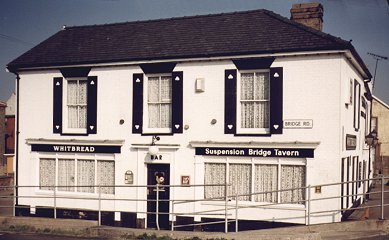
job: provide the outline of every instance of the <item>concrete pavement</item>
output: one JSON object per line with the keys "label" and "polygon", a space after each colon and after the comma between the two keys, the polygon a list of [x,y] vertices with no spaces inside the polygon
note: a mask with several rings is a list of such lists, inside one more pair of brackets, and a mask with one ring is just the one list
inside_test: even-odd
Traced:
{"label": "concrete pavement", "polygon": [[229,234],[210,232],[160,231],[145,229],[138,229],[98,226],[96,221],[61,219],[38,218],[24,217],[0,217],[0,230],[26,232],[30,232],[54,234],[69,236],[114,239],[133,239],[144,234],[153,235],[157,237],[164,237],[168,239],[192,239],[197,237],[197,239],[235,239],[244,240],[248,239],[269,240],[291,240],[295,239],[304,240],[316,240],[337,239],[341,240],[358,239],[389,239],[389,220],[375,220],[355,221],[327,224],[270,229],[250,231],[244,231],[236,233],[227,233]]}

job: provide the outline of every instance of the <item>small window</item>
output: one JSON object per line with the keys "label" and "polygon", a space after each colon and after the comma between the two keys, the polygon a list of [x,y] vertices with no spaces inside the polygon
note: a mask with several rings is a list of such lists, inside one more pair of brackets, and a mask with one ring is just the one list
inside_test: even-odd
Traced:
{"label": "small window", "polygon": [[97,183],[101,188],[101,193],[106,194],[114,194],[114,188],[115,182],[114,178],[115,174],[115,168],[114,161],[104,161],[101,160],[97,161]]}
{"label": "small window", "polygon": [[40,159],[39,174],[39,181],[40,189],[45,190],[54,190],[55,182],[55,174],[53,174],[56,170],[56,163],[55,159],[51,159],[44,158]]}
{"label": "small window", "polygon": [[354,128],[357,132],[359,130],[360,126],[360,113],[361,97],[360,90],[361,92],[360,84],[356,81],[358,80],[354,80]]}
{"label": "small window", "polygon": [[67,191],[74,192],[75,180],[75,160],[71,159],[59,159],[58,162],[58,187],[58,191]]}
{"label": "small window", "polygon": [[256,164],[255,167],[254,191],[255,193],[262,192],[269,192],[267,193],[254,195],[254,200],[257,202],[277,202],[277,192],[271,192],[273,191],[277,191],[278,189],[278,166],[276,165],[272,165]]}
{"label": "small window", "polygon": [[[252,183],[251,182],[251,175],[252,173],[251,164],[230,164],[229,167],[229,182],[231,186],[229,190],[229,194],[234,196],[234,195],[238,194],[238,200],[243,201],[250,201],[251,199],[251,194],[250,196]],[[233,200],[237,197],[232,197]]]}
{"label": "small window", "polygon": [[281,190],[286,189],[293,189],[295,190],[281,191],[281,203],[296,203],[305,199],[305,188],[303,188],[305,185],[305,166],[291,166],[285,165],[281,167]]}
{"label": "small window", "polygon": [[77,191],[80,192],[94,193],[95,189],[93,186],[94,185],[95,175],[95,161],[93,160],[78,160],[77,163],[77,175],[78,185],[81,187],[77,187]]}
{"label": "small window", "polygon": [[208,184],[219,185],[221,186],[206,186],[204,190],[204,197],[207,198],[221,198],[225,196],[225,187],[221,185],[226,183],[226,164],[220,163],[206,163],[205,165],[204,184],[206,185]]}
{"label": "small window", "polygon": [[252,133],[250,134],[266,133],[270,133],[270,86],[269,71],[256,71],[254,72],[242,72],[240,76],[240,84],[238,84],[238,109],[237,113],[238,127],[238,133]]}

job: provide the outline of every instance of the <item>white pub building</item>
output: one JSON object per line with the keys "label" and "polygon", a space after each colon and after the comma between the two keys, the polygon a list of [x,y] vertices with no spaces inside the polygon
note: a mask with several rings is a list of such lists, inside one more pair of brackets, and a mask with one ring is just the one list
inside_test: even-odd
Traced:
{"label": "white pub building", "polygon": [[[239,221],[258,228],[267,224],[306,224],[306,199],[366,193],[369,187],[367,183],[357,184],[353,183],[307,190],[303,187],[365,179],[372,176],[372,164],[365,138],[369,131],[371,93],[369,89],[370,73],[351,43],[322,32],[322,6],[318,4],[293,5],[291,20],[267,10],[260,10],[101,25],[66,27],[8,64],[7,69],[16,75],[17,99],[16,191],[16,214],[64,218],[77,218],[96,219],[96,211],[102,210],[102,224],[144,228],[170,228],[171,224],[207,222],[224,219],[225,197],[227,192],[227,207],[239,206]],[[310,224],[341,221],[347,211],[340,211],[364,200],[362,195],[310,202],[310,212],[319,212],[310,217]],[[159,218],[155,217],[157,191],[159,195]],[[299,10],[305,11],[304,24],[299,23]],[[305,25],[317,21],[314,28]],[[158,188],[148,186],[158,184],[166,186]],[[228,213],[228,218],[234,219],[233,211]],[[98,203],[95,199],[99,197],[106,199]],[[173,204],[179,200],[188,201],[181,204]]]}

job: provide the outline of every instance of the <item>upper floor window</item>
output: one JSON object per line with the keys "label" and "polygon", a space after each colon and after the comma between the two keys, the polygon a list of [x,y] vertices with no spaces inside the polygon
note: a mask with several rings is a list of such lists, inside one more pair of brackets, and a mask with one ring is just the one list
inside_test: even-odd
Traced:
{"label": "upper floor window", "polygon": [[237,113],[238,127],[238,133],[270,133],[270,88],[269,71],[256,71],[254,72],[242,72],[240,76],[240,84],[238,84],[238,90],[239,100]]}
{"label": "upper floor window", "polygon": [[65,114],[67,114],[67,128],[72,129],[81,129],[86,130],[87,120],[87,83],[86,79],[82,80],[67,80],[67,89],[66,87],[67,92],[66,97],[67,95]]}
{"label": "upper floor window", "polygon": [[53,133],[77,135],[96,134],[97,132],[97,76],[73,77],[74,76],[64,79],[61,77],[55,77],[53,83]]}
{"label": "upper floor window", "polygon": [[354,120],[353,122],[354,128],[357,132],[358,131],[360,127],[360,114],[361,96],[361,87],[357,80],[355,78],[354,83]]}
{"label": "upper floor window", "polygon": [[235,64],[243,69],[238,70],[236,69],[225,69],[225,99],[224,130],[225,134],[233,134],[236,136],[244,136],[248,135],[255,136],[268,136],[272,134],[282,134],[283,130],[283,67],[267,68],[258,68],[261,70],[251,70],[252,65],[248,65],[247,68],[242,68],[244,64]]}
{"label": "upper floor window", "polygon": [[[183,133],[183,72],[176,72],[172,71],[172,68],[166,69],[164,64],[153,64],[151,65],[147,65],[142,68],[145,73],[133,73],[133,101],[132,112],[133,116],[132,127],[132,132],[139,134],[168,134]],[[159,72],[164,72],[164,74],[158,73]]]}
{"label": "upper floor window", "polygon": [[171,132],[172,122],[172,80],[171,75],[165,75],[163,76],[152,76],[148,77],[147,86],[147,114],[144,116],[148,118],[148,124],[147,128],[156,130],[159,132]]}

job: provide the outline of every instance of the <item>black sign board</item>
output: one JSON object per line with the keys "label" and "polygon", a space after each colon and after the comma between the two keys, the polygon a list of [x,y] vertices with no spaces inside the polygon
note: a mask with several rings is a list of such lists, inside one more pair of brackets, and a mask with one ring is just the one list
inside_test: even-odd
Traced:
{"label": "black sign board", "polygon": [[32,144],[31,147],[31,151],[44,152],[56,152],[77,153],[121,153],[121,146],[115,146],[93,145],[73,145],[51,144]]}
{"label": "black sign board", "polygon": [[314,149],[307,149],[275,148],[211,148],[196,147],[196,155],[217,156],[234,156],[257,157],[273,157],[294,158],[314,158]]}

